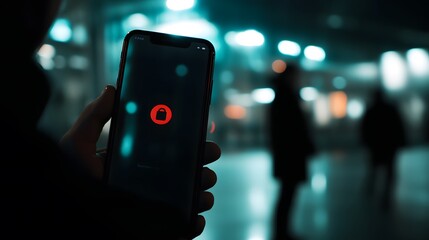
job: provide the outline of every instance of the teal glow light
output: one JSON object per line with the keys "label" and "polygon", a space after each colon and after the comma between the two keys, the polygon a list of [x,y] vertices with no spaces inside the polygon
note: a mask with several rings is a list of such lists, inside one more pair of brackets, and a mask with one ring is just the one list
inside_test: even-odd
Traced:
{"label": "teal glow light", "polygon": [[137,104],[135,102],[131,101],[127,103],[126,106],[126,111],[130,114],[135,114],[137,111]]}
{"label": "teal glow light", "polygon": [[173,21],[169,21],[156,27],[155,30],[161,32],[173,34],[189,36],[194,37],[199,37],[214,41],[218,34],[218,30],[216,26],[210,22],[205,19],[198,18],[196,19],[188,19]]}
{"label": "teal glow light", "polygon": [[404,89],[407,83],[408,78],[407,77],[407,69],[405,61],[400,53],[395,51],[389,51],[382,54],[380,62],[381,70],[382,82],[384,86],[388,89],[386,90],[395,91]]}
{"label": "teal glow light", "polygon": [[56,20],[50,32],[50,37],[54,40],[60,42],[69,42],[72,37],[72,31],[70,22],[66,19],[62,18]]}
{"label": "teal glow light", "polygon": [[127,18],[127,21],[130,27],[133,28],[143,28],[147,27],[150,23],[150,22],[149,18],[145,15],[140,13],[134,13]]}
{"label": "teal glow light", "polygon": [[319,62],[321,62],[325,60],[326,54],[323,48],[316,46],[307,46],[304,50],[304,54],[307,59]]}
{"label": "teal glow light", "polygon": [[298,43],[291,41],[284,40],[278,43],[278,49],[282,54],[287,55],[294,56],[298,56],[301,52],[301,48]]}
{"label": "teal glow light", "polygon": [[414,48],[409,50],[406,52],[406,57],[410,71],[413,74],[417,76],[424,77],[429,75],[429,69],[428,71],[429,65],[429,55],[427,50],[418,48]]}
{"label": "teal glow light", "polygon": [[317,173],[319,174],[314,174],[311,179],[311,186],[314,192],[321,193],[325,192],[327,187],[327,180],[325,175],[321,173]]}
{"label": "teal glow light", "polygon": [[317,89],[313,87],[305,87],[301,89],[299,95],[300,93],[300,97],[305,101],[313,101],[317,99],[319,93]]}
{"label": "teal glow light", "polygon": [[267,104],[271,103],[274,99],[275,97],[275,93],[273,89],[271,88],[260,88],[252,91],[251,95],[254,101],[263,104]]}
{"label": "teal glow light", "polygon": [[127,134],[128,135],[125,135],[122,141],[121,146],[121,155],[124,157],[129,157],[131,155],[133,148],[133,140],[134,140],[132,136]]}
{"label": "teal glow light", "polygon": [[347,86],[347,82],[345,78],[340,76],[336,76],[333,80],[333,86],[337,89],[341,90],[343,89]]}
{"label": "teal glow light", "polygon": [[355,99],[351,100],[350,100],[347,106],[347,112],[350,118],[354,119],[358,119],[363,116],[364,110],[364,105],[362,101]]}
{"label": "teal glow light", "polygon": [[235,37],[235,41],[236,41],[238,45],[243,46],[254,47],[261,46],[264,44],[265,40],[264,35],[261,33],[253,29],[248,30],[237,33],[237,34]]}
{"label": "teal glow light", "polygon": [[166,2],[166,6],[171,10],[176,11],[180,11],[190,9],[194,7],[195,3],[195,1],[193,0],[167,0]]}

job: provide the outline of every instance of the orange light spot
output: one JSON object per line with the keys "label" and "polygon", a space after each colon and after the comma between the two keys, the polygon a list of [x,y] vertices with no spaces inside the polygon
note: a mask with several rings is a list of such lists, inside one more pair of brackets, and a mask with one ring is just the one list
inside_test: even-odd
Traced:
{"label": "orange light spot", "polygon": [[335,118],[342,118],[346,116],[347,110],[347,96],[345,92],[341,91],[337,91],[332,93],[331,93],[329,97],[330,101],[330,110],[332,114]]}
{"label": "orange light spot", "polygon": [[246,110],[244,107],[237,105],[229,105],[225,107],[224,112],[224,113],[227,118],[234,119],[243,119],[246,115]]}
{"label": "orange light spot", "polygon": [[272,70],[277,73],[281,73],[285,71],[287,67],[286,61],[285,63],[283,60],[275,60],[272,64]]}

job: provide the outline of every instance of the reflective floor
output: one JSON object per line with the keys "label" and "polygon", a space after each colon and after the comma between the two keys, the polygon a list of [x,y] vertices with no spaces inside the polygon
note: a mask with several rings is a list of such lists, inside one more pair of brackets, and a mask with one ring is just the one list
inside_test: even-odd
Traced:
{"label": "reflective floor", "polygon": [[[422,147],[405,148],[396,159],[395,166],[397,176],[392,199],[393,204],[390,211],[382,211],[377,194],[372,197],[364,194],[362,188],[367,172],[367,158],[364,151],[342,152],[322,152],[310,160],[308,166],[309,180],[300,186],[295,198],[292,211],[290,215],[291,221],[290,231],[300,239],[316,240],[349,239],[403,239],[412,240],[429,239],[429,147]],[[273,210],[277,195],[278,186],[271,174],[271,156],[265,149],[240,152],[223,152],[222,158],[210,166],[218,173],[218,184],[211,190],[215,195],[215,205],[212,210],[204,214],[207,220],[207,225],[203,234],[196,239],[201,240],[266,240],[271,239],[271,227]],[[377,181],[378,185],[382,186],[384,171],[380,169]]]}

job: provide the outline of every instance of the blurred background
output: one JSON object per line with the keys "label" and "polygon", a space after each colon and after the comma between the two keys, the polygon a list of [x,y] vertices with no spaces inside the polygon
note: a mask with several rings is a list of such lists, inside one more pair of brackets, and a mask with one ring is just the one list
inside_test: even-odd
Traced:
{"label": "blurred background", "polygon": [[[207,139],[216,141],[222,148],[222,158],[210,166],[218,173],[218,184],[211,190],[215,195],[215,205],[211,211],[205,213],[207,224],[205,231],[198,239],[211,240],[272,240],[275,205],[279,190],[279,184],[272,174],[273,167],[268,130],[268,108],[276,96],[269,79],[287,70],[288,63],[298,64],[303,70],[296,88],[301,108],[305,115],[317,152],[308,158],[307,167],[308,176],[295,193],[292,210],[289,215],[291,222],[285,229],[302,239],[429,239],[429,150],[428,145],[429,113],[429,17],[422,1],[376,0],[343,1],[339,0],[131,0],[110,0],[66,0],[54,25],[37,55],[39,62],[51,76],[52,97],[39,126],[58,140],[71,125],[88,102],[96,98],[106,84],[115,84],[118,71],[123,36],[132,29],[144,29],[204,38],[210,40],[216,48],[214,83]],[[394,206],[386,215],[370,200],[363,198],[361,189],[368,174],[369,160],[367,148],[362,144],[360,129],[361,120],[372,101],[372,91],[380,85],[386,90],[387,99],[397,107],[404,122],[406,145],[399,150],[394,160],[395,181],[392,199]],[[100,146],[105,146],[109,126],[107,124],[100,140]],[[381,169],[377,182],[383,183],[386,170]]]}

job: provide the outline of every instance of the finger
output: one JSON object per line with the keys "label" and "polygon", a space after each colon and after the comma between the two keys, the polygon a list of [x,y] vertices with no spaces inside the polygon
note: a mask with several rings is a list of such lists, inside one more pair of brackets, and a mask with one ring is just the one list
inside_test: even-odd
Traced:
{"label": "finger", "polygon": [[97,149],[96,152],[97,157],[98,157],[104,161],[107,155],[107,149],[105,148],[101,148],[103,149]]}
{"label": "finger", "polygon": [[217,181],[217,177],[216,173],[212,170],[206,167],[204,167],[202,171],[201,180],[201,188],[203,191],[211,188],[215,185]]}
{"label": "finger", "polygon": [[71,131],[79,135],[80,138],[85,140],[89,142],[97,142],[101,132],[104,126],[110,118],[112,113],[115,95],[115,89],[112,85],[107,85],[104,89],[101,95],[87,106],[72,127]]}
{"label": "finger", "polygon": [[206,141],[205,148],[204,165],[210,164],[211,163],[219,159],[221,155],[221,150],[219,146],[214,142],[210,141]]}
{"label": "finger", "polygon": [[204,191],[206,192],[201,192],[200,195],[198,207],[198,212],[201,213],[210,210],[214,205],[214,195],[210,192]]}
{"label": "finger", "polygon": [[201,235],[205,227],[206,223],[206,221],[204,217],[200,215],[198,215],[195,229],[193,236],[194,234],[194,238],[195,238],[200,235]]}

